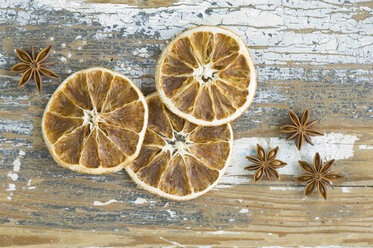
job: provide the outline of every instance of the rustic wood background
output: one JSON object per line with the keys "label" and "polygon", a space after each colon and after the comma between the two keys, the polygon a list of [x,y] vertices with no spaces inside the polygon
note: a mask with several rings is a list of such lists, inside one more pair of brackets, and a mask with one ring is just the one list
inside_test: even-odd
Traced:
{"label": "rustic wood background", "polygon": [[[0,247],[162,247],[188,247],[193,246],[212,247],[311,246],[373,246],[373,20],[373,2],[357,0],[257,0],[253,1],[235,0],[182,0],[178,1],[156,0],[1,0],[0,7],[0,241]],[[48,59],[59,63],[51,68],[63,78],[78,70],[93,66],[104,66],[130,76],[146,95],[154,90],[154,74],[157,58],[167,42],[185,29],[204,24],[218,25],[232,29],[244,39],[251,51],[258,73],[258,87],[253,104],[243,116],[234,122],[235,146],[231,167],[216,189],[197,199],[185,202],[168,201],[150,194],[135,185],[124,172],[100,176],[79,174],[60,167],[53,161],[42,140],[40,122],[45,105],[61,80],[45,80],[42,94],[38,94],[32,82],[20,89],[16,89],[20,76],[10,72],[11,66],[19,62],[15,54],[15,48],[44,47],[52,43],[54,51]],[[311,162],[316,150],[326,159],[337,158],[334,171],[346,176],[328,191],[328,200],[324,200],[316,193],[309,197],[303,197],[303,187],[292,179],[301,173],[297,164],[298,158]],[[289,108],[300,114],[307,108],[311,109],[311,118],[320,120],[320,128],[326,135],[315,139],[315,146],[306,145],[300,154],[279,132],[279,126],[288,122],[286,114]],[[280,171],[282,180],[274,182],[263,181],[253,185],[252,173],[243,170],[246,155],[253,154],[257,141],[266,147],[280,145],[279,158],[290,164]]]}

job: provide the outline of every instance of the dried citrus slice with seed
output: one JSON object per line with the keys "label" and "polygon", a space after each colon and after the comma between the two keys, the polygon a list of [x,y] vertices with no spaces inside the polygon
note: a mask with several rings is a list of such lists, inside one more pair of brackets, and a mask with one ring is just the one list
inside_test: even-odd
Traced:
{"label": "dried citrus slice with seed", "polygon": [[125,168],[128,173],[134,181],[146,190],[163,197],[175,200],[186,200],[195,198],[207,192],[217,184],[223,175],[228,166],[232,151],[233,141],[232,130],[230,124],[212,127],[198,126],[183,119],[174,114],[165,107],[157,93],[154,93],[146,97],[149,110],[149,121],[143,145],[138,157],[130,165]]}
{"label": "dried citrus slice with seed", "polygon": [[212,126],[225,124],[239,117],[249,106],[253,99],[256,88],[256,72],[248,49],[243,41],[235,34],[229,30],[214,26],[200,26],[186,31],[175,38],[164,48],[157,65],[155,78],[157,90],[166,106],[177,115],[197,125]]}
{"label": "dried citrus slice with seed", "polygon": [[148,120],[148,110],[145,98],[133,82],[122,74],[104,68],[94,67],[74,73],[61,83],[47,104],[43,117],[42,128],[43,137],[52,156],[57,163],[72,170],[92,174],[101,174],[119,171],[137,157],[144,139]]}

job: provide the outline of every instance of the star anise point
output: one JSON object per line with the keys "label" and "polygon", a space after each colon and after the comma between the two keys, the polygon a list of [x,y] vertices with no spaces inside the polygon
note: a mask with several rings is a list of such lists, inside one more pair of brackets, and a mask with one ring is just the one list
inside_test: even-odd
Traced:
{"label": "star anise point", "polygon": [[328,161],[323,164],[321,159],[319,153],[316,153],[314,159],[312,167],[308,162],[302,161],[298,161],[300,168],[307,174],[302,174],[294,180],[300,183],[307,183],[307,184],[304,190],[304,195],[308,196],[317,188],[320,195],[326,200],[327,198],[327,186],[334,188],[331,181],[338,180],[344,176],[329,172],[335,160],[333,159]]}
{"label": "star anise point", "polygon": [[278,179],[279,181],[280,177],[276,169],[281,168],[288,164],[278,159],[275,159],[277,155],[279,148],[280,147],[276,147],[272,149],[271,148],[267,154],[266,154],[265,150],[258,143],[256,153],[257,153],[257,157],[247,156],[246,157],[250,162],[255,163],[244,168],[246,170],[257,170],[254,174],[254,183],[256,183],[262,179],[265,173],[267,179],[270,181],[273,179]]}
{"label": "star anise point", "polygon": [[44,66],[48,66],[54,64],[50,62],[41,63],[46,60],[50,53],[52,45],[47,46],[49,47],[42,49],[35,57],[35,51],[33,46],[31,46],[31,54],[30,54],[24,50],[20,49],[16,49],[17,57],[24,63],[19,63],[11,67],[11,71],[19,73],[23,73],[23,74],[17,87],[18,89],[27,83],[32,79],[34,80],[36,86],[39,93],[41,92],[42,86],[42,79],[41,75],[51,78],[61,78],[53,72],[45,68]]}
{"label": "star anise point", "polygon": [[300,151],[303,145],[304,141],[304,140],[312,145],[313,145],[313,143],[310,137],[311,136],[322,136],[323,134],[311,128],[316,124],[317,120],[309,121],[309,111],[310,110],[306,109],[300,118],[293,112],[289,110],[288,113],[290,119],[292,123],[284,126],[280,127],[280,131],[286,133],[290,133],[290,135],[285,139],[288,141],[294,139],[295,139],[295,143],[298,150]]}

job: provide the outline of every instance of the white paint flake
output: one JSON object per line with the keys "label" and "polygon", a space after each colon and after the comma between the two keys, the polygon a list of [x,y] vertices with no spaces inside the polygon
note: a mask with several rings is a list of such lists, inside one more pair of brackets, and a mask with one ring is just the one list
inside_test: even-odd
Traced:
{"label": "white paint flake", "polygon": [[365,145],[359,145],[359,149],[372,150],[373,150],[373,146]]}
{"label": "white paint flake", "polygon": [[313,157],[316,152],[319,152],[323,161],[334,159],[338,160],[347,159],[353,156],[354,143],[358,140],[357,136],[343,134],[341,133],[327,133],[322,136],[313,137],[314,146],[310,145],[307,142],[302,149],[302,153],[299,153],[294,143],[277,137],[261,138],[256,137],[248,138],[242,138],[234,141],[233,155],[232,156],[231,163],[221,181],[217,186],[217,188],[224,188],[239,184],[250,182],[252,178],[247,176],[254,173],[243,169],[251,163],[245,158],[247,155],[256,156],[256,144],[260,144],[265,150],[279,146],[280,147],[277,158],[287,163],[285,167],[278,169],[279,174],[293,175],[294,176],[302,173],[302,172],[298,165],[298,160],[309,161],[313,162]]}
{"label": "white paint flake", "polygon": [[[11,180],[15,182],[17,181],[19,177],[18,172],[20,171],[21,165],[20,157],[23,157],[25,154],[25,152],[21,150],[20,150],[18,154],[19,156],[13,162],[13,171],[9,171],[7,174],[7,175]],[[15,191],[16,189],[16,185],[12,183],[11,183],[9,184],[8,185],[8,189],[5,190],[7,191]],[[11,193],[9,194],[11,195],[6,198],[11,201],[13,193]]]}
{"label": "white paint flake", "polygon": [[229,234],[236,235],[241,234],[241,232],[229,231],[221,230],[217,230],[219,231],[210,232],[206,232],[214,235],[224,235]]}
{"label": "white paint flake", "polygon": [[106,202],[96,201],[95,201],[92,203],[96,206],[103,206],[108,205],[112,203],[118,202],[117,200],[113,199],[110,200]]}
{"label": "white paint flake", "polygon": [[238,212],[243,213],[248,213],[250,211],[247,209],[242,209]]}
{"label": "white paint flake", "polygon": [[351,188],[352,187],[341,187],[341,189],[343,193],[346,193],[350,192]]}
{"label": "white paint flake", "polygon": [[160,237],[160,239],[165,241],[178,247],[186,247],[186,246],[174,241],[169,240],[162,237]]}
{"label": "white paint flake", "polygon": [[13,181],[17,181],[18,177],[18,174],[13,172],[8,172],[7,176],[11,178]]}
{"label": "white paint flake", "polygon": [[29,179],[26,186],[28,186],[26,187],[30,190],[36,189],[36,186],[31,186],[32,180],[33,179]]}
{"label": "white paint flake", "polygon": [[148,202],[146,199],[142,198],[138,197],[140,198],[138,198],[132,203],[139,205],[140,205],[144,204]]}
{"label": "white paint flake", "polygon": [[7,191],[15,191],[16,189],[16,185],[11,183],[9,184],[8,185],[8,189],[5,190]]}
{"label": "white paint flake", "polygon": [[15,172],[19,172],[20,170],[21,163],[19,158],[17,157],[13,162],[13,171]]}
{"label": "white paint flake", "polygon": [[171,218],[173,218],[177,217],[177,216],[176,212],[169,209],[167,209],[166,212],[168,212]]}
{"label": "white paint flake", "polygon": [[147,58],[151,56],[149,53],[150,52],[146,49],[148,48],[142,47],[144,48],[137,48],[133,51],[133,55],[145,58]]}
{"label": "white paint flake", "polygon": [[292,190],[303,191],[303,189],[302,188],[294,187],[287,187],[273,186],[268,187],[271,189],[269,190],[276,190],[285,191]]}

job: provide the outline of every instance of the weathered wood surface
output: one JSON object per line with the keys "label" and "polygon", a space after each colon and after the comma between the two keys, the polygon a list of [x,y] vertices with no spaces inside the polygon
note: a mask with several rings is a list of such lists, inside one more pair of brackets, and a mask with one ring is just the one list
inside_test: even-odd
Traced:
{"label": "weathered wood surface", "polygon": [[[2,0],[0,4],[0,219],[0,247],[82,247],[86,246],[113,247],[155,247],[162,246],[175,247],[204,246],[208,247],[309,246],[373,246],[373,84],[373,2],[328,0],[318,1],[269,0],[263,1],[212,1],[68,0],[59,1],[49,0]],[[63,78],[75,71],[92,66],[104,66],[126,74],[147,94],[155,89],[153,77],[157,58],[168,40],[187,28],[204,24],[219,25],[232,29],[246,41],[255,62],[258,76],[258,87],[254,102],[242,117],[234,121],[235,145],[231,166],[218,187],[200,198],[185,202],[172,202],[149,194],[135,185],[124,172],[109,175],[93,176],[75,173],[56,165],[48,153],[41,136],[40,122],[43,110],[49,98],[61,81],[45,80],[42,94],[38,95],[32,82],[20,89],[15,88],[20,77],[8,71],[17,61],[14,48],[43,47],[53,43],[54,51],[49,60],[58,62],[53,69]],[[344,174],[345,178],[329,191],[328,200],[324,201],[315,193],[306,199],[302,194],[303,187],[292,179],[301,173],[296,161],[300,159],[311,161],[317,150],[324,159],[336,158],[334,171]],[[279,127],[287,122],[286,112],[290,108],[299,113],[310,107],[312,118],[320,119],[320,128],[326,135],[316,138],[314,147],[308,145],[300,152],[279,133]],[[257,142],[266,147],[280,146],[279,158],[290,164],[281,170],[281,181],[253,184],[252,173],[242,170],[246,163],[244,155],[253,154]]]}

